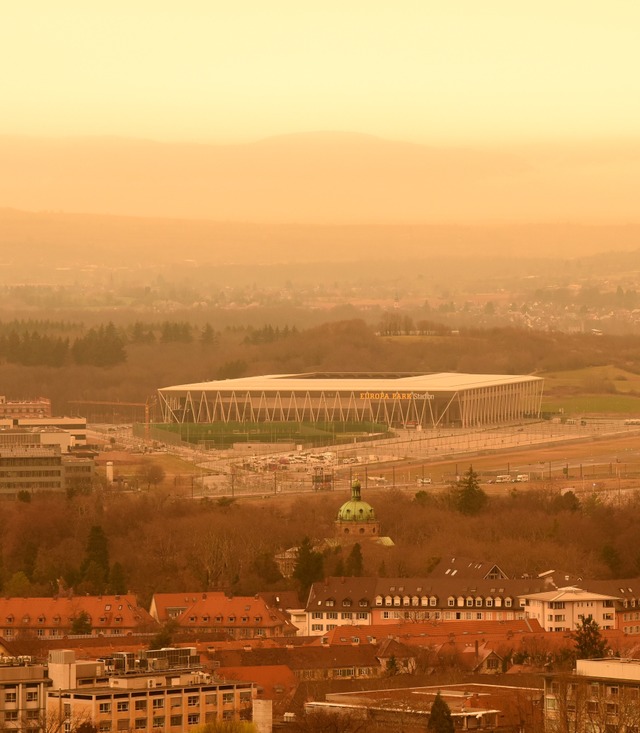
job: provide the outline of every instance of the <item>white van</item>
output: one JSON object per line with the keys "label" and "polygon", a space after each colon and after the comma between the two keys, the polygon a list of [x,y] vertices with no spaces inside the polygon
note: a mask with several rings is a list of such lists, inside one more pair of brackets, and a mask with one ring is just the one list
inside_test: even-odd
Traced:
{"label": "white van", "polygon": [[518,474],[516,477],[516,482],[528,482],[530,477],[529,478],[529,474]]}
{"label": "white van", "polygon": [[500,475],[496,476],[495,483],[510,483],[512,482],[512,478],[510,474],[506,474],[504,475]]}

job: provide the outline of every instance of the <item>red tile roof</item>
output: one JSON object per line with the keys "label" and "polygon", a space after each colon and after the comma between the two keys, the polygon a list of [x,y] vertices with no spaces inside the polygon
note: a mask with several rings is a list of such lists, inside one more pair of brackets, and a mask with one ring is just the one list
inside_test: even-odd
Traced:
{"label": "red tile roof", "polygon": [[83,612],[89,615],[94,632],[105,630],[132,630],[144,627],[155,627],[156,623],[145,609],[141,608],[132,594],[109,596],[69,596],[54,598],[39,597],[25,598],[0,598],[0,628],[12,628],[20,631],[40,629],[56,629],[68,633],[74,618]]}

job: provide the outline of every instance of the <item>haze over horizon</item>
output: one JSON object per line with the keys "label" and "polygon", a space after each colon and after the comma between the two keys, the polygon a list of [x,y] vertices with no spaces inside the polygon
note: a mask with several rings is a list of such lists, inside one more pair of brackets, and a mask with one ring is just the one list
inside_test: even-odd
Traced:
{"label": "haze over horizon", "polygon": [[396,3],[314,2],[241,0],[233,5],[195,0],[157,5],[149,0],[98,2],[36,0],[5,9],[0,59],[11,72],[3,81],[3,113],[0,117],[0,207],[150,217],[162,216],[230,221],[380,224],[521,222],[632,223],[639,221],[635,193],[640,187],[640,53],[635,36],[640,23],[640,4],[620,0],[602,6],[575,1],[515,4],[509,0],[400,1]]}

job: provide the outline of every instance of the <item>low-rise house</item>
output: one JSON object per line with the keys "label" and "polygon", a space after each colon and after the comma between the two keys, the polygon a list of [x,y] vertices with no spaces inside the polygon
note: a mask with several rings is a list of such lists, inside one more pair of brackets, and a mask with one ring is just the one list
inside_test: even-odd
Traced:
{"label": "low-rise house", "polygon": [[241,667],[285,665],[291,670],[298,681],[309,680],[373,678],[381,676],[386,670],[386,656],[383,662],[378,653],[378,645],[359,645],[336,647],[306,645],[302,646],[273,648],[250,648],[231,650],[217,650],[210,654],[210,660],[215,670],[223,677],[227,668],[237,669]]}
{"label": "low-rise house", "polygon": [[43,641],[72,635],[121,636],[155,630],[158,626],[145,609],[141,608],[133,595],[83,596],[69,595],[51,598],[38,597],[30,598],[0,598],[0,635],[9,642],[23,635],[29,634]]}
{"label": "low-rise house", "polygon": [[221,592],[208,592],[199,594],[154,594],[150,609],[150,615],[162,624],[173,620],[182,630],[200,633],[221,633],[232,638],[240,639],[257,637],[294,636],[297,630],[290,621],[286,613],[278,609],[270,607],[261,596],[228,596]]}
{"label": "low-rise house", "polygon": [[439,694],[449,707],[456,731],[481,729],[510,731],[519,730],[540,730],[542,721],[541,705],[542,689],[491,685],[470,684],[458,685],[454,684],[444,686],[384,689],[327,694],[325,702],[310,702],[305,705],[305,711],[339,712],[394,730],[399,728],[410,733],[427,730],[431,710],[435,697]]}

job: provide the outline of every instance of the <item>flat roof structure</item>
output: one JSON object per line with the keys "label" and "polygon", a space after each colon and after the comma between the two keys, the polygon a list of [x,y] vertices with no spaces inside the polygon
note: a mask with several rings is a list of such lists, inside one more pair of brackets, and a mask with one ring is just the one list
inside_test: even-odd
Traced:
{"label": "flat roof structure", "polygon": [[370,422],[395,427],[476,427],[505,424],[539,416],[544,380],[536,376],[444,373],[421,374],[381,373],[307,373],[302,374],[266,375],[179,385],[158,389],[159,401],[163,421],[167,423],[190,423],[337,422]]}

